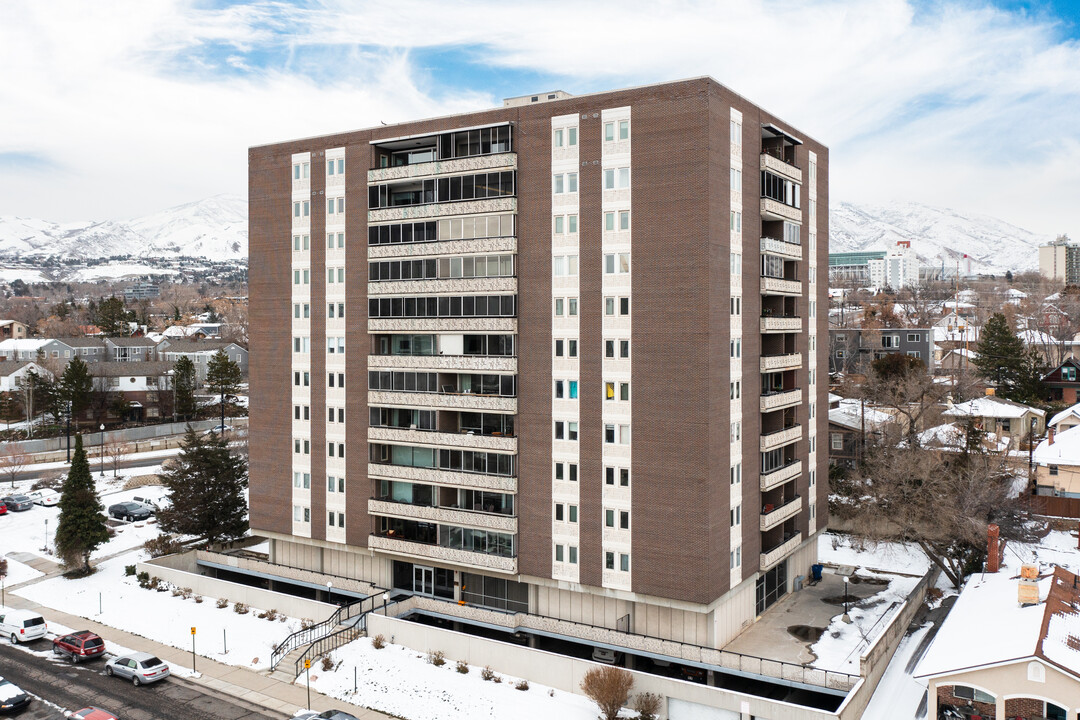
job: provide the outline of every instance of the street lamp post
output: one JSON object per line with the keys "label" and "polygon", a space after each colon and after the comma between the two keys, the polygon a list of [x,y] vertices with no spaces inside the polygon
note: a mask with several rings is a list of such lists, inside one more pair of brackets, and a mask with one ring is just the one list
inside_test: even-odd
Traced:
{"label": "street lamp post", "polygon": [[100,437],[99,451],[100,465],[100,475],[103,479],[105,477],[104,468],[104,444],[103,435],[105,427],[103,423],[99,425]]}
{"label": "street lamp post", "polygon": [[72,404],[70,400],[67,405],[66,422],[67,448],[67,463],[71,463],[71,432],[70,434],[71,424]]}
{"label": "street lamp post", "polygon": [[850,623],[851,621],[849,614],[849,597],[848,593],[850,576],[844,576],[843,580],[844,582],[844,613],[842,617],[842,622]]}
{"label": "street lamp post", "polygon": [[331,603],[332,581],[327,581],[326,586],[327,584],[327,603]]}

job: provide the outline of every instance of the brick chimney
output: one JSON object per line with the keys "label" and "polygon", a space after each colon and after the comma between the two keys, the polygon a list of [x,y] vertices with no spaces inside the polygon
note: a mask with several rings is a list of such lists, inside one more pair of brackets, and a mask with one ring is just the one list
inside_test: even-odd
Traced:
{"label": "brick chimney", "polygon": [[987,572],[992,573],[998,572],[1000,568],[1000,560],[1001,554],[999,540],[999,526],[991,523],[988,527],[988,542],[987,551],[988,555],[987,562]]}

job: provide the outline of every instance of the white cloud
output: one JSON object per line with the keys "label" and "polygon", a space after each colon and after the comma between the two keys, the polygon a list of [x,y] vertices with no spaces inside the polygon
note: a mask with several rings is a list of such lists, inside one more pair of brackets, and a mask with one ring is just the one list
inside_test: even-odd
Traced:
{"label": "white cloud", "polygon": [[[135,214],[220,192],[244,192],[248,145],[489,106],[499,101],[479,87],[469,92],[446,92],[411,62],[409,50],[465,47],[487,66],[554,77],[571,93],[708,74],[831,147],[832,198],[860,201],[908,199],[992,214],[1038,232],[1079,231],[1068,191],[1080,182],[1080,47],[1047,22],[961,1],[917,12],[905,0],[777,0],[594,3],[566,0],[524,5],[500,1],[360,3],[328,1],[309,11],[273,2],[211,11],[193,9],[189,2],[41,3],[29,1],[0,8],[0,67],[17,68],[0,83],[0,106],[17,109],[6,119],[0,152],[38,152],[65,169],[0,179],[0,212],[61,219]],[[271,70],[236,72],[255,65],[248,51],[292,49]],[[318,51],[333,55],[317,80],[299,70]],[[206,47],[223,47],[220,59],[204,60]],[[546,88],[520,87],[520,94]]]}

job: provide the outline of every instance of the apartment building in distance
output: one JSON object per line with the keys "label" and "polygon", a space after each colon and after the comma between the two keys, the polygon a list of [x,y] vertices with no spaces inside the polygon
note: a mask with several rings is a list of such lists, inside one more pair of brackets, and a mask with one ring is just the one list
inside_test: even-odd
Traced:
{"label": "apartment building in distance", "polygon": [[1069,240],[1067,236],[1062,235],[1051,242],[1039,247],[1039,269],[1042,276],[1054,281],[1063,282],[1067,285],[1080,285],[1080,247]]}
{"label": "apartment building in distance", "polygon": [[269,540],[271,564],[323,574],[344,592],[349,580],[433,599],[428,614],[468,621],[466,609],[493,608],[547,618],[568,635],[598,627],[711,648],[721,648],[809,574],[827,515],[827,422],[828,149],[708,77],[581,96],[555,93],[512,99],[500,108],[250,148],[251,527]]}

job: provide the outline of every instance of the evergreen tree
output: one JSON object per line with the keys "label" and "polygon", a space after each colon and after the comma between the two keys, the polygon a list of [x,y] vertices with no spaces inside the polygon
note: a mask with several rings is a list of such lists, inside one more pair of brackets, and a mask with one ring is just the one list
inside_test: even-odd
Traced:
{"label": "evergreen tree", "polygon": [[93,388],[93,379],[87,364],[76,356],[66,366],[59,382],[59,393],[65,403],[70,403],[72,416],[78,426],[78,417],[89,407]]}
{"label": "evergreen tree", "polygon": [[206,385],[212,392],[219,393],[221,397],[221,424],[225,425],[225,395],[237,393],[242,376],[239,365],[231,360],[224,349],[219,349],[211,358],[207,365],[207,378]]}
{"label": "evergreen tree", "polygon": [[216,434],[199,435],[188,425],[180,455],[161,476],[172,504],[157,515],[162,530],[170,533],[200,537],[211,543],[227,541],[242,537],[248,529],[247,508],[244,491],[247,486],[247,466],[245,460],[230,451],[224,439]]}
{"label": "evergreen tree", "polygon": [[187,419],[196,412],[195,396],[194,395],[197,383],[197,378],[195,365],[189,357],[183,355],[174,363],[173,380],[175,395],[174,404],[175,402],[174,415],[178,414]]}
{"label": "evergreen tree", "polygon": [[977,356],[973,361],[982,377],[996,386],[998,395],[1010,399],[1021,401],[1032,398],[1027,396],[1038,388],[1031,386],[1041,384],[1041,377],[1038,383],[1033,383],[1033,375],[1037,373],[1038,365],[1037,361],[1025,347],[1022,340],[1012,332],[1003,314],[997,312],[987,321],[982,330],[977,348]]}
{"label": "evergreen tree", "polygon": [[103,331],[106,336],[113,337],[125,336],[129,334],[128,322],[133,319],[133,314],[127,310],[122,299],[114,296],[100,301],[97,305],[91,307],[95,324]]}
{"label": "evergreen tree", "polygon": [[78,434],[70,471],[61,489],[60,514],[55,536],[55,544],[58,554],[68,569],[75,570],[81,562],[81,570],[88,575],[91,571],[90,555],[98,547],[107,541],[109,537],[103,510],[89,466],[81,435]]}

